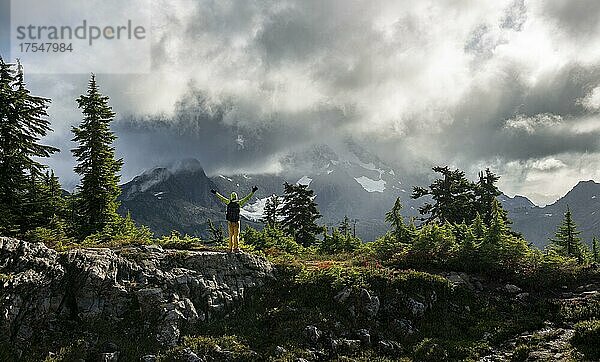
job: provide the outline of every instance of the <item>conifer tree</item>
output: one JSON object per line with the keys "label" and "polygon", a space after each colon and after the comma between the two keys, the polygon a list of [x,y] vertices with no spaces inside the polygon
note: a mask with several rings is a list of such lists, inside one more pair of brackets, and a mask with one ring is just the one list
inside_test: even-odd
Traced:
{"label": "conifer tree", "polygon": [[279,222],[279,218],[281,203],[280,197],[277,195],[272,195],[266,202],[264,211],[262,221],[267,227],[273,228],[277,227]]}
{"label": "conifer tree", "polygon": [[577,230],[577,226],[572,217],[572,213],[567,205],[567,211],[565,212],[563,221],[558,227],[554,238],[550,238],[551,245],[559,254],[568,257],[576,257],[580,263],[583,262],[584,252],[584,245],[582,245],[581,238],[579,237],[580,231]]}
{"label": "conifer tree", "polygon": [[444,224],[446,221],[455,224],[463,222],[470,222],[474,219],[477,208],[475,203],[474,190],[474,184],[465,178],[464,172],[460,170],[450,170],[448,166],[440,167],[438,166],[433,168],[434,171],[442,174],[442,178],[436,180],[427,188],[415,186],[411,198],[416,199],[426,196],[430,196],[433,200],[432,204],[428,202],[419,208],[420,215],[427,216],[421,219],[429,223],[434,222],[440,225]]}
{"label": "conifer tree", "polygon": [[398,197],[395,202],[393,207],[390,211],[386,213],[385,217],[385,221],[389,223],[392,228],[392,232],[397,242],[404,243],[411,243],[414,234],[411,230],[405,223],[403,218],[401,214],[402,206],[400,198]]}
{"label": "conifer tree", "polygon": [[[496,185],[496,184],[500,177],[496,175],[487,167],[486,170],[479,173],[479,180],[475,184],[474,190],[476,211],[480,214],[487,226],[491,225],[493,204],[497,197],[502,194]],[[505,223],[507,225],[511,223],[506,212],[500,205],[499,212],[501,213]]]}
{"label": "conifer tree", "polygon": [[477,212],[476,217],[471,226],[472,231],[475,238],[478,242],[483,242],[487,234],[487,229],[483,219],[479,213],[478,214]]}
{"label": "conifer tree", "polygon": [[347,215],[346,215],[340,224],[338,229],[339,233],[345,237],[348,237],[350,234],[350,220]]}
{"label": "conifer tree", "polygon": [[314,201],[314,192],[308,188],[308,186],[299,184],[293,185],[286,182],[284,185],[283,205],[281,209],[282,219],[282,227],[288,234],[293,236],[297,242],[306,247],[315,243],[317,234],[321,232],[322,228],[315,223],[321,216]]}
{"label": "conifer tree", "polygon": [[107,225],[118,220],[117,210],[118,206],[117,199],[121,191],[118,184],[120,171],[123,163],[122,159],[115,159],[115,150],[112,145],[116,138],[109,126],[115,115],[108,103],[109,97],[102,95],[97,85],[95,75],[91,75],[87,93],[78,97],[77,102],[83,113],[83,121],[79,127],[73,127],[72,131],[75,136],[72,140],[79,145],[72,151],[78,162],[74,171],[81,176],[81,182],[77,190],[77,216],[82,236],[86,236],[92,233],[100,231]]}
{"label": "conifer tree", "polygon": [[502,207],[497,199],[494,199],[492,205],[490,225],[487,234],[487,239],[486,241],[490,244],[498,245],[501,244],[503,239],[506,235],[508,230],[505,223],[504,218]]}
{"label": "conifer tree", "polygon": [[599,243],[598,238],[594,236],[592,242],[592,259],[594,263],[596,263],[600,262],[600,258],[599,255],[600,251],[600,247]]}
{"label": "conifer tree", "polygon": [[50,103],[49,99],[31,95],[25,85],[23,70],[20,63],[14,64],[6,63],[0,56],[0,219],[0,233],[9,234],[21,233],[39,226],[44,221],[33,217],[39,213],[40,202],[37,198],[37,183],[43,175],[43,171],[46,167],[36,160],[36,158],[45,158],[58,151],[55,147],[39,144],[40,139],[46,135],[51,130],[47,112]]}
{"label": "conifer tree", "polygon": [[223,229],[221,225],[217,226],[215,226],[211,219],[207,219],[208,230],[210,234],[210,242],[217,244],[222,242],[224,238],[224,233]]}

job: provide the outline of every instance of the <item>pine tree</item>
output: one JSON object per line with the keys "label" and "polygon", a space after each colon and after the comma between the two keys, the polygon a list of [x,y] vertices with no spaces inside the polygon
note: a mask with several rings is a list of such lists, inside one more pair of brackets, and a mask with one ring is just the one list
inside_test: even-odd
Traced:
{"label": "pine tree", "polygon": [[46,135],[51,130],[47,112],[50,103],[49,99],[31,95],[29,90],[25,87],[23,70],[20,63],[12,64],[6,63],[0,56],[0,216],[2,220],[0,227],[0,233],[10,234],[21,233],[39,226],[42,221],[33,216],[39,213],[40,202],[37,198],[36,188],[46,166],[42,165],[36,158],[45,158],[58,151],[55,147],[39,144],[40,139]]}
{"label": "pine tree", "polygon": [[207,219],[207,222],[208,230],[210,234],[210,242],[217,244],[223,242],[224,237],[224,233],[222,228],[220,224],[217,228],[217,226],[215,226],[211,219]]}
{"label": "pine tree", "polygon": [[262,221],[267,227],[273,228],[277,227],[279,222],[279,218],[281,203],[280,197],[278,195],[274,195],[268,198],[266,202],[264,211]]}
{"label": "pine tree", "polygon": [[577,230],[577,226],[572,218],[572,214],[569,207],[567,205],[567,210],[564,215],[564,219],[557,229],[555,237],[550,239],[552,247],[561,255],[568,257],[577,257],[578,261],[583,263],[584,251],[580,236],[579,238],[580,231]]}
{"label": "pine tree", "polygon": [[350,234],[350,220],[347,215],[346,215],[340,224],[338,229],[339,233],[345,237],[348,237]]}
{"label": "pine tree", "polygon": [[446,221],[455,224],[466,222],[470,222],[474,219],[477,208],[475,203],[474,190],[475,187],[473,183],[465,178],[464,172],[459,170],[450,170],[448,166],[442,167],[433,167],[434,171],[440,173],[444,177],[434,181],[428,188],[418,187],[413,188],[412,198],[417,199],[426,196],[433,198],[433,203],[426,203],[419,208],[420,215],[427,216],[421,219],[429,223],[433,222],[443,225]]}
{"label": "pine tree", "polygon": [[482,217],[478,212],[475,219],[471,225],[472,233],[476,240],[480,243],[485,240],[485,238],[487,234],[487,229]]}
{"label": "pine tree", "polygon": [[284,185],[283,205],[281,209],[282,219],[282,227],[288,234],[293,236],[297,242],[305,246],[309,246],[315,243],[317,234],[321,232],[322,228],[315,223],[321,216],[314,201],[314,192],[309,189],[307,185],[293,185],[286,182]]}
{"label": "pine tree", "polygon": [[594,263],[596,263],[600,262],[600,258],[599,255],[600,251],[600,247],[599,243],[598,238],[594,236],[592,242],[592,259]]}
{"label": "pine tree", "polygon": [[80,96],[77,100],[78,105],[82,110],[84,116],[83,121],[79,127],[73,127],[72,131],[75,135],[73,141],[78,143],[78,147],[72,150],[78,162],[74,171],[81,176],[81,182],[77,190],[77,216],[82,236],[86,236],[92,233],[100,231],[107,225],[118,220],[117,210],[118,206],[117,199],[121,191],[118,184],[120,171],[123,163],[122,159],[115,159],[115,150],[112,144],[117,138],[111,131],[109,125],[113,120],[115,115],[108,103],[110,97],[104,96],[100,93],[94,74],[92,75],[89,84],[87,94]]}
{"label": "pine tree", "polygon": [[393,207],[390,211],[386,213],[385,217],[385,221],[389,223],[392,228],[392,232],[397,242],[402,243],[411,243],[414,234],[411,230],[405,223],[403,218],[401,214],[402,206],[400,198],[398,197],[395,202]]}
{"label": "pine tree", "polygon": [[[500,177],[496,175],[488,168],[484,171],[479,173],[479,179],[474,186],[474,194],[476,199],[475,204],[477,212],[481,215],[485,224],[489,226],[492,220],[492,212],[494,200],[502,194],[496,185],[496,184]],[[505,225],[511,224],[511,222],[508,218],[507,212],[500,206],[499,211],[502,215]]]}
{"label": "pine tree", "polygon": [[492,205],[490,225],[487,234],[487,242],[491,244],[498,245],[502,243],[503,239],[507,234],[508,229],[507,228],[504,219],[501,205],[497,199],[494,199]]}

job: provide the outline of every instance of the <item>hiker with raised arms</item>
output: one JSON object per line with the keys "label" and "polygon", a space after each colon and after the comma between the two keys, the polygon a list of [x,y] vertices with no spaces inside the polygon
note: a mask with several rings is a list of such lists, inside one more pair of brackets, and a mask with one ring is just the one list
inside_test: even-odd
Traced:
{"label": "hiker with raised arms", "polygon": [[236,251],[234,252],[239,252],[240,214],[240,208],[249,201],[254,194],[258,190],[258,186],[254,186],[249,194],[241,200],[238,200],[238,196],[236,192],[232,192],[229,199],[219,193],[215,190],[211,188],[211,193],[215,194],[221,201],[227,205],[226,218],[228,225],[229,238],[228,247],[229,252]]}

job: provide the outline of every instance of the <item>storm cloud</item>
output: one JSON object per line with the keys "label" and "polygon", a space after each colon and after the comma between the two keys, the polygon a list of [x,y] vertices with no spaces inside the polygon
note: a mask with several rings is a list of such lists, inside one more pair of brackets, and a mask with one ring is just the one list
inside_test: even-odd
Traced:
{"label": "storm cloud", "polygon": [[[312,0],[284,1],[207,0],[203,1],[153,1],[153,73],[133,76],[99,75],[98,80],[120,117],[114,127],[119,137],[117,150],[125,159],[124,180],[153,165],[185,157],[197,157],[209,172],[281,172],[287,154],[313,144],[342,144],[351,138],[406,174],[423,174],[433,164],[448,164],[465,169],[471,174],[488,165],[502,176],[500,187],[509,194],[524,194],[543,204],[565,193],[580,179],[600,179],[600,116],[600,33],[597,28],[600,9],[597,1],[392,1]],[[69,129],[80,117],[73,100],[85,89],[86,76],[33,75],[27,78],[35,92],[54,98],[51,114],[57,132],[47,139],[65,151],[51,160],[66,184],[72,182]]]}

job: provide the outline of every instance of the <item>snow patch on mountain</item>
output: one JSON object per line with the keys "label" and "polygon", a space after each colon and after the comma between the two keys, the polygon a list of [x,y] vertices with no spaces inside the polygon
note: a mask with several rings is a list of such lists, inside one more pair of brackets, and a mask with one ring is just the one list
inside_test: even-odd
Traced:
{"label": "snow patch on mountain", "polygon": [[383,173],[384,175],[385,171],[379,168],[378,168],[371,162],[367,164],[360,161],[358,162],[361,167],[370,171],[374,171],[379,173],[379,177],[381,180]]}
{"label": "snow patch on mountain", "polygon": [[302,185],[310,186],[310,182],[311,183],[313,179],[307,176],[303,176],[302,178],[297,181],[297,184]]}
{"label": "snow patch on mountain", "polygon": [[257,222],[261,220],[263,216],[266,203],[269,198],[262,198],[251,204],[247,204],[243,206],[240,210],[240,215],[250,220]]}
{"label": "snow patch on mountain", "polygon": [[354,178],[367,192],[384,192],[385,188],[386,182],[385,180],[374,180],[369,178],[365,176],[360,176],[362,177]]}

